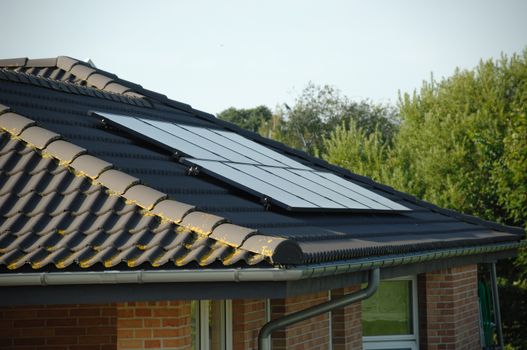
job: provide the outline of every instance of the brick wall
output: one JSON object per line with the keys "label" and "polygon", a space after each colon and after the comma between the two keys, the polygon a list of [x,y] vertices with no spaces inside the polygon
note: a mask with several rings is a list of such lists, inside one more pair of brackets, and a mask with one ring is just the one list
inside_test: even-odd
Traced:
{"label": "brick wall", "polygon": [[[327,350],[329,346],[329,315],[326,313],[290,326],[285,329],[274,331],[272,338],[273,350]],[[328,301],[328,292],[322,292],[320,293],[302,296],[284,299],[275,299],[271,300],[271,319],[278,318],[291,313],[305,309],[311,306],[319,304]]]}
{"label": "brick wall", "polygon": [[266,322],[265,300],[253,300],[245,299],[241,300],[232,300],[232,306],[233,350],[253,350],[257,349],[257,340],[258,334],[261,328]]}
{"label": "brick wall", "polygon": [[468,265],[461,267],[445,269],[419,276],[420,316],[421,349],[436,350],[471,350],[480,349],[480,342],[478,314],[477,281],[477,265]]}
{"label": "brick wall", "polygon": [[103,305],[56,305],[7,307],[0,309],[0,348],[5,350],[12,349],[20,350],[24,349],[83,350],[93,349],[98,350],[115,349],[116,335],[116,308],[108,303]]}
{"label": "brick wall", "polygon": [[158,302],[133,302],[117,304],[117,348],[122,350],[129,349],[143,349],[147,348],[166,349],[189,349],[191,342],[191,323],[190,316],[191,310],[190,301],[162,301]]}
{"label": "brick wall", "polygon": [[[362,324],[361,320],[362,314],[362,309],[360,301],[343,308],[332,311],[332,322],[333,350],[362,350]],[[332,292],[332,298],[335,299],[354,292],[360,289],[360,286],[355,286],[334,290]]]}

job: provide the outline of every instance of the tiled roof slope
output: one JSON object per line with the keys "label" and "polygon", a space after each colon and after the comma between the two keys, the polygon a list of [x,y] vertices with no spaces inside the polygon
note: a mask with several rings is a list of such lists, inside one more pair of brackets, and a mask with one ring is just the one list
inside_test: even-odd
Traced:
{"label": "tiled roof slope", "polygon": [[[202,266],[215,264],[232,265],[254,265],[264,261],[277,262],[279,249],[287,248],[287,259],[295,251],[285,239],[259,235],[256,231],[227,223],[224,218],[197,211],[193,206],[167,199],[165,194],[139,183],[137,178],[112,168],[111,164],[86,153],[85,149],[60,139],[60,135],[35,125],[34,121],[13,112],[6,112],[6,107],[0,105],[0,227],[0,265],[5,265],[10,269],[17,269],[29,263],[34,269],[47,268],[49,264],[60,269],[71,267],[89,268],[98,263],[108,268],[124,263],[130,268],[147,265],[155,267],[168,265],[183,266],[191,263]],[[252,251],[245,249],[246,244]]]}
{"label": "tiled roof slope", "polygon": [[[45,128],[62,135],[72,142],[88,150],[97,157],[113,164],[121,170],[175,199],[194,206],[205,212],[225,218],[235,224],[257,230],[262,234],[281,237],[297,242],[303,253],[303,264],[388,254],[403,254],[428,250],[490,244],[501,242],[519,241],[524,233],[522,229],[503,226],[440,208],[329,164],[275,142],[246,131],[177,102],[142,91],[148,106],[126,103],[90,95],[70,94],[27,79],[27,73],[0,69],[0,103],[8,104],[17,112],[35,120]],[[228,129],[269,147],[313,168],[333,171],[366,188],[412,209],[410,212],[393,214],[343,213],[299,213],[283,211],[278,208],[265,209],[258,199],[205,175],[187,176],[187,166],[179,163],[167,152],[118,130],[105,127],[95,118],[88,116],[88,112],[93,110],[133,115],[196,125]],[[59,87],[65,83],[57,81]],[[1,75],[8,71],[10,76]]]}

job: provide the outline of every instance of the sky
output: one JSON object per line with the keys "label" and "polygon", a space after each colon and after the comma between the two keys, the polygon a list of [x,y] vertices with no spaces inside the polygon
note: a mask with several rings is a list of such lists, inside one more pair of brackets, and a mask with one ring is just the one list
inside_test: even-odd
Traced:
{"label": "sky", "polygon": [[100,68],[201,110],[216,114],[229,107],[249,108],[264,104],[272,108],[283,103],[291,104],[309,82],[332,85],[353,100],[367,99],[379,103],[396,103],[400,92],[412,92],[433,74],[435,78],[450,76],[456,68],[470,69],[477,65],[480,59],[497,58],[502,54],[519,53],[527,47],[527,1],[520,0],[394,1],[227,1],[134,1],[1,0],[0,5],[0,58],[24,57],[37,58],[65,55],[84,60],[89,58]]}

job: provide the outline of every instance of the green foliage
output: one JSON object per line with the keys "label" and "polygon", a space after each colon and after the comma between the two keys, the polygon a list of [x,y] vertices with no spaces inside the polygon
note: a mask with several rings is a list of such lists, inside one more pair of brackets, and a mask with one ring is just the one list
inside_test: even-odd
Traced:
{"label": "green foliage", "polygon": [[284,121],[281,141],[291,146],[316,155],[325,153],[325,145],[324,140],[330,137],[331,132],[343,124],[347,127],[353,122],[368,135],[377,131],[383,140],[391,142],[398,126],[398,117],[394,108],[366,101],[356,102],[350,100],[337,89],[329,85],[319,86],[310,82],[296,100],[293,107],[277,111]]}
{"label": "green foliage", "polygon": [[526,151],[525,114],[527,110],[527,71],[526,52],[522,56],[504,57],[496,62],[491,60],[479,64],[474,70],[468,71],[457,70],[451,78],[424,83],[419,93],[412,96],[405,94],[400,101],[400,114],[403,119],[391,156],[392,178],[390,182],[398,188],[442,206],[451,208],[491,220],[523,226],[527,217],[526,178]]}
{"label": "green foliage", "polygon": [[218,118],[236,124],[241,127],[251,131],[256,132],[264,125],[270,122],[272,118],[272,114],[271,110],[267,107],[262,105],[254,108],[248,109],[237,109],[233,107],[227,109],[218,114]]}
{"label": "green foliage", "polygon": [[331,132],[330,137],[324,141],[325,151],[324,157],[327,161],[345,168],[350,169],[359,174],[370,177],[377,181],[383,181],[386,177],[384,173],[384,165],[387,159],[389,149],[387,143],[383,142],[381,132],[377,129],[369,134],[358,127],[356,121],[351,121],[348,126],[344,123]]}

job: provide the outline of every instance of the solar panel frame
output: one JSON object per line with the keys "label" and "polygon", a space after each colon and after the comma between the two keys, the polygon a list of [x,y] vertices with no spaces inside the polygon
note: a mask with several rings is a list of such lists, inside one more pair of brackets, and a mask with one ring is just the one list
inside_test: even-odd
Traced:
{"label": "solar panel frame", "polygon": [[[336,174],[317,170],[302,164],[272,149],[232,132],[211,128],[131,116],[126,116],[103,112],[94,112],[108,124],[123,129],[127,132],[142,139],[146,139],[157,146],[177,154],[180,162],[190,166],[197,166],[204,173],[243,190],[262,199],[267,203],[292,211],[332,211],[391,213],[412,210]],[[205,143],[211,150],[203,148]]]}

